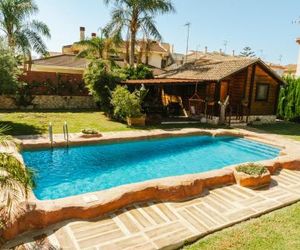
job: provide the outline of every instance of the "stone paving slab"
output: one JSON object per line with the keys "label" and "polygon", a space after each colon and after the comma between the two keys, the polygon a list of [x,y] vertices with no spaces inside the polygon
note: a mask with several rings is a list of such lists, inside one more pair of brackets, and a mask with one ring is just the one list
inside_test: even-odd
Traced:
{"label": "stone paving slab", "polygon": [[100,218],[87,221],[69,221],[55,225],[40,231],[28,233],[9,243],[6,248],[21,244],[24,249],[31,249],[35,246],[39,249],[71,249],[92,249],[119,250],[140,249],[144,250],[151,249],[173,249],[181,246],[188,241],[193,241],[213,232],[250,218],[256,217],[265,213],[296,202],[300,200],[300,171],[282,170],[272,177],[272,182],[269,188],[255,190],[243,188],[237,185],[226,186],[208,190],[199,197],[184,202],[146,203],[133,205],[123,209],[104,218]]}

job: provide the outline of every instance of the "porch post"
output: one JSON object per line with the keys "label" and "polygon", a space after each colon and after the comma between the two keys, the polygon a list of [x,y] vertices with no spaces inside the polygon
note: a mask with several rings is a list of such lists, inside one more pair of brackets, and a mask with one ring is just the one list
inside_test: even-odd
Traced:
{"label": "porch post", "polygon": [[215,94],[214,99],[215,103],[214,108],[214,115],[217,116],[219,115],[219,109],[216,109],[217,106],[218,108],[218,103],[220,100],[221,83],[220,81],[219,81],[215,83]]}
{"label": "porch post", "polygon": [[251,110],[253,95],[254,88],[255,78],[256,68],[256,64],[252,66],[252,72],[250,85],[249,98],[249,105],[248,107],[249,111],[249,115],[251,114]]}

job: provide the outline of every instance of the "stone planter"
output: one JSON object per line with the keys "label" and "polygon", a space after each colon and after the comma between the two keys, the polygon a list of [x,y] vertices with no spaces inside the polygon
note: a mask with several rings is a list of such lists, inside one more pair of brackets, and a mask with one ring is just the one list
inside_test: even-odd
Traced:
{"label": "stone planter", "polygon": [[130,126],[145,126],[146,116],[142,116],[144,117],[134,118],[129,118],[128,116],[127,120],[127,124]]}
{"label": "stone planter", "polygon": [[269,171],[260,176],[258,175],[249,175],[245,173],[241,172],[238,172],[235,168],[234,173],[234,174],[236,181],[237,184],[243,187],[256,188],[269,185],[271,181],[271,176]]}
{"label": "stone planter", "polygon": [[97,138],[102,137],[102,134],[98,133],[100,134],[87,134],[81,133],[80,136],[82,138],[88,138],[86,139],[91,138]]}

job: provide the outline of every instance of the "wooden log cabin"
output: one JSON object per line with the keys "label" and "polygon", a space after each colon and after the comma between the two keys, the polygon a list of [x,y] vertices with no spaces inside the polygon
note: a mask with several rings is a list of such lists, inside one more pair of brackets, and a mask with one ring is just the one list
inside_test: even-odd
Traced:
{"label": "wooden log cabin", "polygon": [[219,56],[216,58],[214,56],[206,55],[196,60],[189,62],[174,70],[170,70],[154,79],[144,80],[129,80],[125,83],[130,87],[137,87],[142,84],[150,91],[145,102],[145,108],[148,114],[160,113],[164,116],[183,116],[203,119],[208,122],[216,124],[220,122],[220,104],[225,102],[226,98],[229,97],[229,102],[226,107],[225,116],[226,121],[230,123],[249,123],[254,121],[267,122],[274,122],[276,119],[276,112],[280,86],[284,81],[260,59],[226,56]]}

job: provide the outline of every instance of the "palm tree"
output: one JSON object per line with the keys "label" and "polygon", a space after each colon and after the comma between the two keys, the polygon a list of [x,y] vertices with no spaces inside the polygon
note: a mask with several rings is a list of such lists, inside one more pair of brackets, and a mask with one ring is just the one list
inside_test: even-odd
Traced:
{"label": "palm tree", "polygon": [[78,53],[77,57],[93,58],[98,59],[103,59],[108,60],[111,54],[115,53],[114,47],[116,42],[111,38],[107,38],[93,37],[95,38],[88,39],[81,41],[75,43],[75,44],[83,47],[83,49]]}
{"label": "palm tree", "polygon": [[[17,214],[20,208],[21,208],[20,203],[26,200],[28,195],[29,190],[34,187],[35,184],[33,180],[34,175],[33,171],[23,165],[16,157],[9,153],[4,152],[0,152],[0,219],[0,229],[5,226],[6,223]],[[0,126],[0,145],[4,146],[8,146],[11,139],[11,137],[4,135],[8,128],[4,126]]]}
{"label": "palm tree", "polygon": [[31,19],[31,15],[38,13],[38,7],[33,0],[0,0],[0,28],[4,33],[8,44],[11,49],[15,52],[20,52],[31,59],[31,52],[34,51],[42,55],[47,55],[47,49],[46,45],[43,40],[43,37],[50,38],[50,32],[48,26],[44,23],[40,21]]}
{"label": "palm tree", "polygon": [[130,44],[130,49],[129,62],[132,67],[134,65],[135,51],[136,42],[139,31],[148,37],[150,36],[157,40],[161,40],[161,36],[155,24],[154,18],[158,14],[162,14],[176,11],[171,1],[172,0],[104,0],[105,4],[114,3],[114,8],[112,11],[112,16],[111,21],[107,24],[106,29],[112,36],[121,36],[122,32],[129,30]]}

